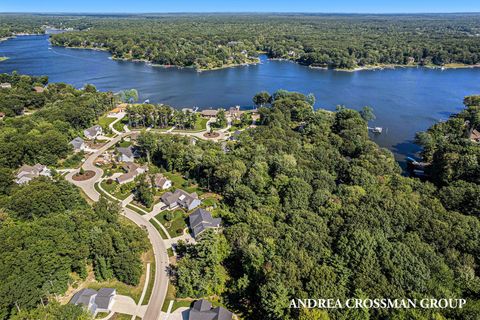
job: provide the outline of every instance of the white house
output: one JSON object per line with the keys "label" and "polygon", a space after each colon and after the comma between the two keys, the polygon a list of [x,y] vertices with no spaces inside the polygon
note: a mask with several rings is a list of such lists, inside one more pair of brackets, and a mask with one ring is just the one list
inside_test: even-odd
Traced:
{"label": "white house", "polygon": [[103,133],[103,130],[101,126],[100,125],[96,125],[94,126],[84,130],[84,134],[86,138],[91,140],[94,139]]}
{"label": "white house", "polygon": [[45,166],[40,164],[33,165],[35,166],[23,165],[17,172],[17,174],[15,182],[18,184],[24,184],[30,182],[31,180],[40,176],[51,176],[51,170],[49,169]]}
{"label": "white house", "polygon": [[168,189],[172,187],[172,181],[163,176],[161,173],[157,173],[153,178],[154,187],[160,189],[164,190]]}
{"label": "white house", "polygon": [[119,162],[134,162],[134,154],[132,146],[128,146],[130,147],[118,147],[117,150],[119,154],[118,159]]}

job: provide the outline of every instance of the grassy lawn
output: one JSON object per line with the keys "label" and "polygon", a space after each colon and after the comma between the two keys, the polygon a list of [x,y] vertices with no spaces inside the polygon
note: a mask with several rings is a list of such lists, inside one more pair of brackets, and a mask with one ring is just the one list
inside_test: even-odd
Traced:
{"label": "grassy lawn", "polygon": [[[132,316],[127,314],[122,314],[116,313],[109,319],[112,320],[131,320]],[[137,317],[136,317],[135,320],[139,318]]]}
{"label": "grassy lawn", "polygon": [[140,298],[143,287],[144,282],[140,282],[139,286],[131,286],[121,282],[117,280],[110,280],[106,281],[98,282],[93,282],[86,285],[86,287],[91,289],[98,290],[102,288],[114,288],[117,290],[117,294],[130,296],[138,303],[139,298]]}
{"label": "grassy lawn", "polygon": [[190,193],[196,192],[199,197],[203,193],[202,189],[198,187],[198,185],[190,183],[187,179],[186,179],[179,173],[165,172],[164,175],[166,177],[170,180],[172,181],[174,187],[182,189]]}
{"label": "grassy lawn", "polygon": [[127,198],[131,193],[133,188],[129,183],[122,185],[118,184],[115,180],[111,184],[107,183],[107,180],[105,180],[101,182],[101,185],[103,189],[117,198],[123,200]]}
{"label": "grassy lawn", "polygon": [[83,163],[84,157],[84,153],[82,152],[72,154],[65,159],[60,160],[57,165],[57,168],[61,169],[66,168],[77,168]]}
{"label": "grassy lawn", "polygon": [[[185,224],[186,215],[183,210],[178,209],[173,211],[164,211],[158,214],[155,218],[166,228],[172,238],[183,234],[183,230],[187,227],[186,222]],[[169,222],[166,218],[166,214],[173,214],[173,218]]]}
{"label": "grassy lawn", "polygon": [[145,215],[145,212],[142,211],[135,207],[130,204],[126,204],[128,205],[126,207],[132,210],[141,215]]}
{"label": "grassy lawn", "polygon": [[155,220],[151,219],[150,221],[153,226],[157,229],[160,234],[160,235],[162,238],[163,239],[168,239],[168,238],[164,231],[163,230],[158,224]]}
{"label": "grassy lawn", "polygon": [[141,203],[134,200],[133,202],[132,200],[132,204],[148,212],[151,212],[153,208],[153,206],[157,203],[154,203],[150,206],[152,207],[147,207],[142,204]]}
{"label": "grassy lawn", "polygon": [[99,125],[103,127],[103,128],[107,128],[112,122],[116,120],[116,118],[112,118],[104,116],[101,116],[98,121]]}
{"label": "grassy lawn", "polygon": [[197,117],[197,119],[195,125],[193,129],[189,129],[183,130],[177,129],[173,131],[184,132],[198,132],[206,130],[206,124],[208,121],[208,119],[201,117]]}
{"label": "grassy lawn", "polygon": [[128,125],[128,121],[126,118],[126,117],[121,120],[117,122],[113,125],[113,128],[118,131],[123,132],[124,125]]}
{"label": "grassy lawn", "polygon": [[146,293],[144,299],[142,303],[143,305],[148,304],[153,288],[155,276],[155,258],[153,254],[153,250],[149,250],[146,254],[146,257],[145,262],[150,262],[150,275]]}
{"label": "grassy lawn", "polygon": [[100,312],[96,315],[95,319],[101,319],[107,316],[109,314],[106,312]]}
{"label": "grassy lawn", "polygon": [[175,310],[179,308],[184,307],[190,308],[193,302],[194,301],[184,300],[175,300],[172,309],[172,313]]}
{"label": "grassy lawn", "polygon": [[[124,148],[128,147],[132,145],[132,142],[131,141],[127,141],[123,140],[124,141],[120,141],[117,143],[118,145],[118,147],[122,147]],[[115,146],[116,148],[117,146],[117,145]]]}
{"label": "grassy lawn", "polygon": [[202,198],[202,204],[201,206],[205,208],[214,207],[218,207],[219,203],[219,198],[213,195],[211,196],[207,196],[209,197]]}

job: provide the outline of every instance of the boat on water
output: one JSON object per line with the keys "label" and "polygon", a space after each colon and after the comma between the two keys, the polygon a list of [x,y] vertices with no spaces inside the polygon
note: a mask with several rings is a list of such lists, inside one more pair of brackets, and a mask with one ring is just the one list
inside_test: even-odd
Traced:
{"label": "boat on water", "polygon": [[368,127],[368,131],[369,130],[374,133],[381,134],[383,132],[383,128],[381,127]]}

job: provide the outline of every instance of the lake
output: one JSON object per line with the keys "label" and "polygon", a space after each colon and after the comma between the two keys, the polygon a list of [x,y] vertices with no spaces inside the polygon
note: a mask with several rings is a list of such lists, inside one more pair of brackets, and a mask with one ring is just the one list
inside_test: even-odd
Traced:
{"label": "lake", "polygon": [[142,100],[148,99],[153,103],[163,103],[178,107],[228,107],[238,105],[247,107],[252,105],[251,99],[255,93],[264,90],[271,92],[280,89],[314,94],[316,98],[316,108],[334,110],[338,104],[357,109],[367,105],[373,108],[377,118],[371,125],[384,127],[384,133],[371,136],[379,145],[390,149],[402,164],[406,155],[411,155],[418,151],[418,147],[412,141],[417,131],[425,130],[437,121],[447,119],[449,115],[463,109],[462,100],[465,95],[480,94],[480,69],[435,70],[422,68],[406,68],[370,71],[347,72],[313,69],[286,61],[271,61],[262,56],[260,64],[213,71],[197,72],[192,69],[166,68],[153,66],[139,62],[113,61],[107,52],[51,47],[47,36],[20,36],[0,43],[0,56],[8,56],[8,60],[0,62],[0,73],[16,71],[23,74],[36,75],[48,75],[51,82],[66,82],[78,88],[89,82],[101,90],[117,91],[136,87]]}

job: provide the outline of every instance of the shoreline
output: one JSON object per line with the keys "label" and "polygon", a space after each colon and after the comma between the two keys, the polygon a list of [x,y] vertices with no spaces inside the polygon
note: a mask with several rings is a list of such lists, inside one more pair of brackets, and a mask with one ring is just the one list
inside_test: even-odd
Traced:
{"label": "shoreline", "polygon": [[[441,66],[437,65],[425,65],[411,64],[407,65],[397,64],[372,65],[357,67],[351,69],[339,68],[331,68],[327,67],[302,64],[294,60],[286,58],[267,58],[267,60],[274,61],[289,62],[298,64],[314,70],[330,70],[340,72],[372,71],[389,69],[393,70],[399,68],[415,68],[438,69],[444,70],[449,69],[467,69],[480,68],[480,64],[471,65],[458,63],[452,63]],[[141,62],[153,67],[185,69],[184,68],[194,69],[199,73],[207,71],[213,71],[231,68],[261,64],[261,60],[259,56],[256,60],[238,64],[230,64],[217,67],[207,68],[199,68],[195,66],[162,65],[145,59],[134,59],[114,57],[107,48],[72,46],[65,46],[52,44],[49,38],[52,47],[57,47],[69,49],[89,50],[105,52],[108,52],[110,55],[109,59],[114,60],[132,62]],[[24,36],[45,35],[43,34],[34,34],[21,33],[8,37],[0,38],[0,42],[6,41],[14,38],[18,36]]]}
{"label": "shoreline", "polygon": [[198,72],[212,71],[225,69],[230,68],[246,66],[252,65],[256,65],[261,63],[260,58],[255,61],[238,64],[231,64],[218,67],[210,68],[207,69],[203,68],[198,68],[194,66],[165,65],[157,64],[145,59],[133,59],[114,57],[107,48],[85,47],[79,47],[67,46],[55,45],[51,43],[52,47],[56,47],[68,49],[85,50],[90,50],[110,53],[109,59],[111,60],[131,62],[140,63],[144,63],[150,66],[154,67],[158,67],[168,69],[166,68],[189,69],[194,69]]}
{"label": "shoreline", "polygon": [[358,67],[351,69],[341,69],[343,68],[330,69],[327,67],[321,67],[307,66],[311,69],[324,70],[330,70],[340,72],[349,72],[368,71],[372,71],[389,69],[390,70],[412,68],[422,68],[435,70],[460,69],[469,69],[480,68],[480,64],[471,65],[461,64],[448,64],[443,66],[431,65],[387,65],[382,65],[368,66]]}

